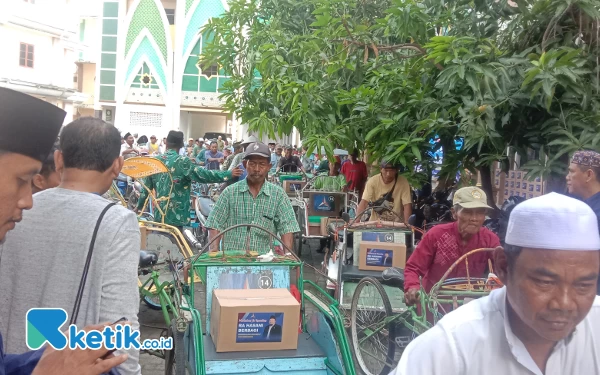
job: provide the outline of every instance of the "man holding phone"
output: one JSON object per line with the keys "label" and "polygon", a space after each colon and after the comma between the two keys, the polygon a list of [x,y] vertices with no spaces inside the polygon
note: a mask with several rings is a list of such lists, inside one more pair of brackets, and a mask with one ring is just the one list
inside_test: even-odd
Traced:
{"label": "man holding phone", "polygon": [[[15,91],[0,87],[0,164],[2,168],[0,175],[0,246],[5,240],[8,232],[13,229],[22,217],[23,211],[31,209],[33,205],[31,183],[34,175],[39,172],[43,161],[51,150],[63,122],[66,113],[54,105]],[[8,374],[17,375],[33,374],[38,375],[100,375],[127,360],[127,353],[115,357],[105,348],[97,350],[55,350],[51,347],[36,351],[19,354],[5,354],[0,334],[0,375]],[[92,329],[102,330],[105,324],[85,327],[88,331]],[[0,263],[3,259],[3,252],[0,252]],[[25,324],[25,315],[20,323]],[[120,144],[120,134],[117,140]]]}

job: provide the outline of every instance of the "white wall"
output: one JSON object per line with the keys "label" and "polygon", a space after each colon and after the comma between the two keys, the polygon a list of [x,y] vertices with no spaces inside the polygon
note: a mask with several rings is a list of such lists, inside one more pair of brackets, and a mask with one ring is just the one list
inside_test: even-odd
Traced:
{"label": "white wall", "polygon": [[190,121],[189,134],[186,134],[186,137],[191,137],[196,139],[200,137],[204,137],[206,132],[219,132],[226,133],[227,126],[226,125],[227,119],[226,115],[210,114],[195,112],[190,112]]}
{"label": "white wall", "polygon": [[[0,49],[3,53],[0,62],[0,77],[26,81],[69,88],[73,88],[73,78],[76,71],[75,58],[75,52],[65,49],[61,42],[56,38],[23,28],[8,24],[0,27]],[[34,64],[33,68],[19,66],[20,43],[26,43],[34,46]]]}

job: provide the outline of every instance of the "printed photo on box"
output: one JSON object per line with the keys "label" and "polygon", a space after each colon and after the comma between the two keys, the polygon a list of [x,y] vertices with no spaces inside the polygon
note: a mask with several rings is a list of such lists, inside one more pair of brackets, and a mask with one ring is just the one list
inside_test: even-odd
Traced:
{"label": "printed photo on box", "polygon": [[313,196],[313,210],[318,211],[335,212],[335,197],[331,195],[325,194],[317,194]]}
{"label": "printed photo on box", "polygon": [[367,249],[366,260],[366,265],[371,266],[384,266],[391,267],[393,262],[393,250],[388,250],[372,248],[373,249]]}
{"label": "printed photo on box", "polygon": [[257,312],[252,312],[248,313],[239,313],[238,318],[236,339],[236,343],[265,342],[281,342],[282,338],[283,313]]}

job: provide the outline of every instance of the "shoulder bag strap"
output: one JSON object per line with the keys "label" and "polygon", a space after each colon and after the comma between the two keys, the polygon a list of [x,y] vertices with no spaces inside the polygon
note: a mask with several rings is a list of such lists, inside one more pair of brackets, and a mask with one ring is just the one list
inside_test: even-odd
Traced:
{"label": "shoulder bag strap", "polygon": [[82,297],[85,286],[93,252],[94,246],[99,228],[103,218],[109,209],[117,203],[109,203],[103,210],[99,216],[96,223],[91,241],[90,242],[89,248],[85,264],[79,286],[71,316],[69,325],[76,323],[80,307]]}
{"label": "shoulder bag strap", "polygon": [[392,188],[385,196],[385,200],[389,200],[389,199],[392,195],[395,189],[396,184],[398,180],[399,176],[397,174],[396,180],[395,178],[394,184]]}

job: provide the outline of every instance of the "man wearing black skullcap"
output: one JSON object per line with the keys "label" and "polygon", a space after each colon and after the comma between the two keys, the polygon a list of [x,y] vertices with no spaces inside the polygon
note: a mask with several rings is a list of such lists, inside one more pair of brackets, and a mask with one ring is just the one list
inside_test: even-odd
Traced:
{"label": "man wearing black skullcap", "polygon": [[[3,333],[7,350],[13,353],[22,353],[28,350],[23,339],[26,334],[25,325],[19,324],[30,309],[39,306],[50,306],[63,309],[71,313],[77,293],[64,293],[68,290],[77,290],[87,254],[82,249],[88,248],[94,234],[96,238],[93,257],[87,278],[95,283],[85,285],[82,299],[86,302],[79,313],[77,322],[80,326],[108,321],[115,321],[124,316],[128,318],[132,329],[138,329],[139,296],[137,272],[139,257],[140,232],[136,214],[119,204],[107,210],[96,233],[94,229],[98,218],[109,203],[102,195],[108,190],[122,168],[123,159],[120,155],[120,134],[115,127],[98,118],[82,117],[65,126],[61,132],[60,149],[55,156],[56,167],[62,171],[61,182],[57,188],[44,190],[33,197],[34,207],[23,215],[23,221],[0,248],[3,256],[0,266],[0,304],[0,329]],[[129,359],[118,367],[120,375],[139,375],[141,370],[138,359],[139,350],[128,350]],[[52,254],[55,260],[69,259],[68,263],[57,261],[31,263],[31,259],[43,259],[46,254]],[[56,285],[61,287],[46,289],[43,285]]]}
{"label": "man wearing black skullcap", "polygon": [[[32,177],[39,172],[43,161],[48,155],[62,125],[66,113],[55,106],[30,96],[15,91],[0,87],[0,243],[4,240],[8,232],[21,220],[22,212],[32,207]],[[0,375],[9,373],[14,375],[27,374],[42,375],[59,375],[102,374],[128,359],[126,354],[114,358],[105,347],[99,350],[55,350],[51,347],[18,355],[5,354],[0,334]],[[85,328],[102,330],[103,326]],[[0,265],[2,261],[2,254],[0,254]],[[108,354],[105,360],[101,358]]]}
{"label": "man wearing black skullcap", "polygon": [[141,153],[137,146],[134,145],[134,136],[131,135],[131,133],[126,133],[123,137],[124,141],[126,142],[121,145],[121,155],[122,155],[124,159],[129,159],[128,158],[137,156]]}
{"label": "man wearing black skullcap", "polygon": [[[156,190],[158,199],[171,195],[168,201],[169,206],[166,208],[167,200],[159,200],[160,208],[165,214],[164,223],[181,228],[190,224],[190,201],[191,181],[202,183],[219,183],[241,175],[243,171],[239,168],[235,168],[231,171],[207,170],[194,164],[189,157],[179,155],[178,150],[184,146],[184,134],[180,131],[170,131],[167,138],[167,152],[156,158],[164,163],[171,173],[171,177],[166,174],[158,174],[147,177],[144,181],[147,188]],[[143,189],[138,202],[138,210],[143,208],[148,195],[147,190]],[[155,213],[155,220],[161,223],[162,217],[158,209]],[[172,178],[173,186],[171,191],[171,179]]]}

